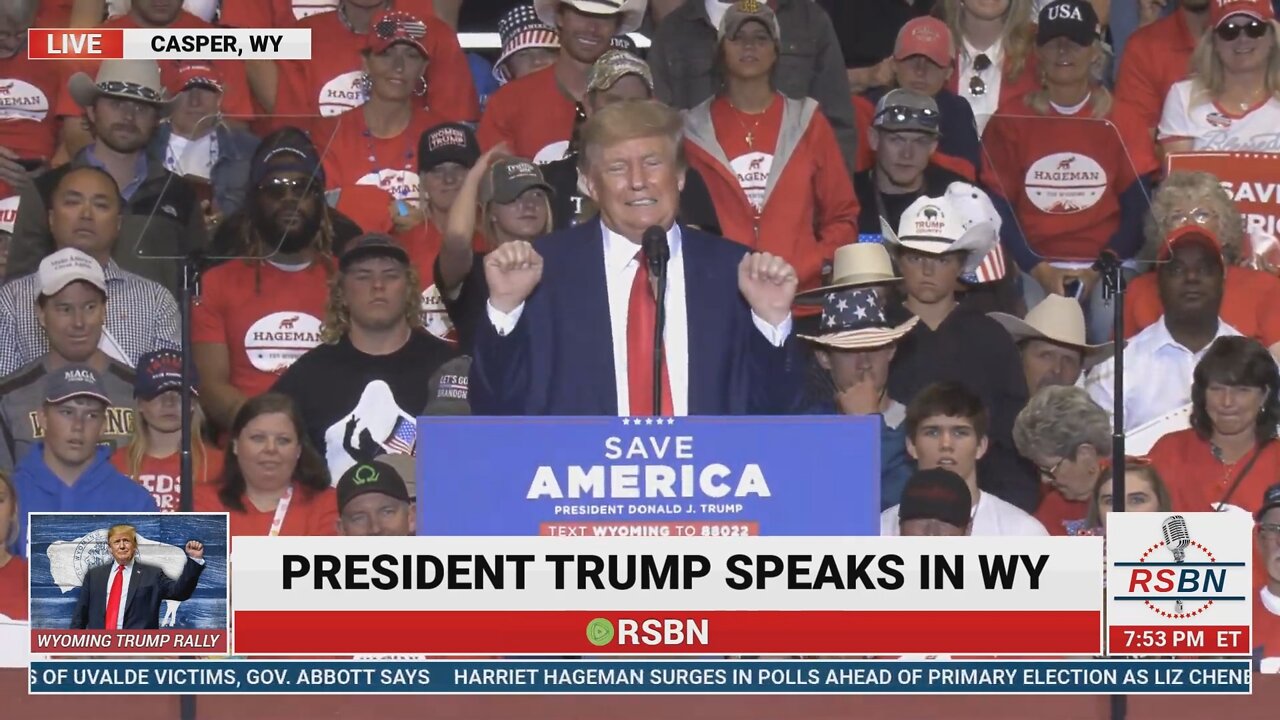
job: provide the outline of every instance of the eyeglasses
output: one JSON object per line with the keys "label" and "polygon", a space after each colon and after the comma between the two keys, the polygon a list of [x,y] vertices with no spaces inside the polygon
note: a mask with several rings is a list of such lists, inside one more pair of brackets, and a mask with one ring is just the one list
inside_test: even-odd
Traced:
{"label": "eyeglasses", "polygon": [[974,58],[973,69],[975,74],[971,78],[969,82],[969,88],[970,94],[976,97],[980,97],[985,95],[987,88],[985,81],[979,75],[992,67],[992,60],[984,53],[978,55]]}
{"label": "eyeglasses", "polygon": [[1272,523],[1258,523],[1257,530],[1260,536],[1270,539],[1280,539],[1280,524]]}
{"label": "eyeglasses", "polygon": [[917,123],[929,129],[938,129],[940,121],[940,115],[938,111],[931,108],[917,108],[902,106],[890,106],[878,113],[873,120],[873,125],[879,126],[886,122],[890,122],[894,124],[903,124],[911,122]]}
{"label": "eyeglasses", "polygon": [[296,196],[301,198],[319,191],[319,185],[308,179],[274,177],[266,180],[257,188],[268,197],[274,200],[283,200],[291,191]]}
{"label": "eyeglasses", "polygon": [[1171,213],[1168,217],[1169,223],[1169,227],[1176,228],[1188,224],[1194,224],[1203,226],[1208,224],[1217,217],[1217,212],[1212,209],[1197,207],[1185,212]]}
{"label": "eyeglasses", "polygon": [[1047,468],[1046,467],[1037,465],[1037,470],[1041,476],[1052,481],[1057,481],[1056,475],[1067,458],[1063,457],[1051,467]]}
{"label": "eyeglasses", "polygon": [[1258,39],[1263,37],[1269,29],[1269,25],[1254,20],[1244,24],[1231,24],[1219,25],[1215,31],[1216,35],[1222,40],[1226,42],[1231,42],[1239,38],[1242,33],[1251,39]]}

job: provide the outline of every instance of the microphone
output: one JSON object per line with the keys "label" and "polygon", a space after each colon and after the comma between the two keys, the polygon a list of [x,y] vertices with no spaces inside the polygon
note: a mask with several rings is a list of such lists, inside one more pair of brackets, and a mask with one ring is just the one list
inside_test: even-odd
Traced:
{"label": "microphone", "polygon": [[665,230],[657,225],[646,228],[642,236],[642,249],[646,258],[651,279],[656,280],[655,294],[656,304],[652,365],[653,378],[652,399],[653,414],[660,416],[662,412],[662,365],[664,354],[665,295],[667,284],[666,272],[670,251]]}
{"label": "microphone", "polygon": [[656,278],[665,275],[666,266],[669,260],[670,251],[665,230],[659,226],[654,225],[646,229],[642,236],[642,248],[648,263],[648,268],[651,275]]}
{"label": "microphone", "polygon": [[[1185,548],[1191,543],[1184,516],[1174,515],[1167,518],[1163,523],[1161,528],[1163,537],[1166,545],[1171,552],[1176,563],[1181,563],[1185,561]],[[1175,613],[1181,613],[1183,608],[1181,601],[1175,601]]]}

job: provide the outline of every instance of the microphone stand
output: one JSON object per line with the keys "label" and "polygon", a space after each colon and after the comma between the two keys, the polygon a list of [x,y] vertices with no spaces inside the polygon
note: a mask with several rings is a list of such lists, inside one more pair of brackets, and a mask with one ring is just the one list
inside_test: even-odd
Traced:
{"label": "microphone stand", "polygon": [[[1124,512],[1126,505],[1125,470],[1126,458],[1124,424],[1123,378],[1124,364],[1123,358],[1124,342],[1124,313],[1125,281],[1122,262],[1114,252],[1103,251],[1093,269],[1100,273],[1100,279],[1103,284],[1103,299],[1112,302],[1113,316],[1113,337],[1117,338],[1114,350],[1112,460],[1112,512]],[[1109,700],[1111,720],[1127,720],[1127,695],[1110,695]]]}
{"label": "microphone stand", "polygon": [[[180,476],[182,484],[179,496],[181,512],[192,512],[194,503],[193,497],[195,482],[193,474],[192,445],[192,415],[193,395],[192,382],[195,376],[192,339],[192,323],[193,304],[199,293],[199,281],[204,259],[202,253],[197,250],[186,255],[180,262],[181,282],[179,302],[180,316],[180,335],[182,351],[182,380],[180,410],[182,419],[180,445]],[[196,695],[182,693],[179,697],[181,720],[195,720],[197,714]]]}
{"label": "microphone stand", "polygon": [[666,316],[665,299],[667,284],[667,263],[659,259],[648,259],[650,266],[650,272],[656,279],[656,307],[653,349],[653,406],[654,415],[662,415],[663,379],[662,369],[664,356],[664,329]]}

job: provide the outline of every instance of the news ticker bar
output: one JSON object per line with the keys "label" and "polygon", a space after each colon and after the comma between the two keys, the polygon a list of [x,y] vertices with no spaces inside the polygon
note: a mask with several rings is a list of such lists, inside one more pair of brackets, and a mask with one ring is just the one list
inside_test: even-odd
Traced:
{"label": "news ticker bar", "polygon": [[819,661],[699,660],[597,661],[593,660],[521,661],[148,661],[116,660],[104,661],[33,661],[28,674],[31,694],[227,694],[311,694],[624,695],[647,694],[742,695],[1047,694],[1131,694],[1236,695],[1251,693],[1252,674],[1248,660],[1188,660],[962,661],[951,660]]}
{"label": "news ticker bar", "polygon": [[913,653],[976,655],[1101,655],[1102,614],[1095,611],[741,611],[679,613],[564,611],[366,611],[234,611],[233,653],[269,655],[448,654],[525,655],[629,654],[878,655]]}
{"label": "news ticker bar", "polygon": [[167,30],[114,28],[80,29],[28,29],[28,58],[42,60],[102,60],[106,59],[169,60],[250,60],[254,59],[307,60],[312,58],[311,30],[306,28],[227,29],[221,28]]}

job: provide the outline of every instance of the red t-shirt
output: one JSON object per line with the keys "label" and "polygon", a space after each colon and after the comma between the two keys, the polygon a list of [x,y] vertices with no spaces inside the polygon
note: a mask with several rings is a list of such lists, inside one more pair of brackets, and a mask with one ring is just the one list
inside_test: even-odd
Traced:
{"label": "red t-shirt", "polygon": [[1280,673],[1280,615],[1271,611],[1263,604],[1260,590],[1254,593],[1253,614],[1253,636],[1254,656],[1261,661],[1260,672],[1271,674]]}
{"label": "red t-shirt", "polygon": [[222,2],[219,17],[219,24],[228,27],[251,29],[262,28],[286,28],[296,25],[297,21],[314,14],[333,11],[337,7],[338,0],[256,0],[252,2]]}
{"label": "red t-shirt", "polygon": [[[1280,304],[1280,279],[1264,271],[1230,265],[1226,271],[1222,305],[1219,312],[1221,319],[1244,335],[1254,338],[1268,348],[1280,341]],[[1135,276],[1126,289],[1125,314],[1125,331],[1128,339],[1158,321],[1164,312],[1159,295],[1156,272]]]}
{"label": "red t-shirt", "polygon": [[6,564],[0,567],[0,616],[6,616],[13,620],[26,620],[28,616],[28,575],[27,562],[16,556],[12,556]]}
{"label": "red t-shirt", "polygon": [[[10,58],[0,60],[0,145],[11,150],[20,158],[51,160],[56,146],[58,129],[57,116],[53,109],[66,78],[61,72],[62,64],[54,61],[29,60],[25,48]],[[0,181],[0,197],[6,197],[14,193],[8,183]]]}
{"label": "red t-shirt", "polygon": [[[337,12],[323,12],[298,21],[297,27],[312,29],[313,57],[306,61],[279,61],[276,111],[278,125],[313,126],[316,118],[336,116],[363,104],[365,99],[359,85],[363,70],[362,50],[366,47],[367,35],[351,32]],[[419,5],[430,5],[422,0],[401,0],[400,6],[421,18],[427,27],[424,44],[430,56],[426,71],[427,93],[420,103],[445,121],[473,121],[480,116],[479,103],[467,60],[452,29],[432,14],[420,12]]]}
{"label": "red t-shirt", "polygon": [[1188,76],[1190,62],[1197,40],[1187,25],[1183,9],[1178,9],[1169,15],[1135,31],[1126,42],[1116,79],[1115,100],[1124,104],[1144,128],[1153,129],[1159,125],[1165,99],[1173,85]]}
{"label": "red t-shirt", "polygon": [[746,113],[734,108],[725,97],[716,98],[711,104],[710,110],[716,137],[730,163],[739,184],[758,218],[762,210],[765,194],[771,175],[782,119],[784,104],[780,96],[775,95],[773,101],[763,113],[755,114]]}
{"label": "red t-shirt", "polygon": [[573,133],[576,116],[576,103],[560,88],[553,65],[505,84],[489,98],[486,110],[477,130],[477,138],[484,151],[505,140],[513,155],[541,163],[555,161],[563,157]]}
{"label": "red t-shirt", "polygon": [[[392,197],[408,201],[416,201],[419,194],[419,183],[417,150],[420,137],[427,129],[447,121],[427,109],[415,109],[405,130],[392,138],[378,138],[370,135],[363,110],[320,121],[316,126],[316,144],[324,149],[323,163],[327,187],[331,189],[355,185],[373,185],[387,191]],[[390,208],[384,205],[384,210],[389,213]]]}
{"label": "red t-shirt", "polygon": [[252,397],[268,391],[280,375],[302,354],[320,343],[319,333],[328,298],[328,272],[325,261],[314,261],[304,270],[286,271],[269,262],[230,261],[212,269],[204,277],[200,299],[193,309],[193,342],[226,345],[230,356],[231,384],[247,396]]}
{"label": "red t-shirt", "polygon": [[[338,517],[336,491],[331,487],[319,492],[310,491],[295,483],[292,497],[279,534],[283,536],[331,536],[337,534],[336,524]],[[195,509],[199,512],[229,512],[229,528],[231,536],[268,536],[277,510],[259,511],[245,498],[241,498],[246,511],[235,511],[223,506],[217,495],[218,486],[214,484],[197,485],[195,497]]]}
{"label": "red t-shirt", "polygon": [[[224,82],[224,90],[221,108],[224,115],[245,117],[254,115],[254,108],[243,61],[213,60],[212,63],[221,75]],[[56,106],[56,115],[78,117],[84,112],[71,96],[68,84],[63,82]],[[207,29],[215,26],[183,10],[168,28],[173,29]],[[132,29],[141,28],[130,13],[106,20],[101,27]],[[92,78],[96,77],[100,62],[94,61],[76,62],[72,69],[69,63],[66,73],[68,80],[75,71],[85,72]],[[176,73],[181,65],[189,60],[164,60],[159,62],[163,73]]]}
{"label": "red t-shirt", "polygon": [[[443,235],[433,222],[426,221],[403,233],[394,234],[395,238],[408,253],[411,263],[419,275],[423,292],[423,326],[436,337],[452,342],[457,342],[457,335],[439,292],[434,283],[434,266],[443,242]],[[473,250],[477,253],[484,253],[488,240],[478,232],[473,236]]]}
{"label": "red t-shirt", "polygon": [[1032,250],[1042,257],[1058,259],[1095,259],[1120,226],[1120,196],[1142,176],[1158,168],[1149,142],[1131,130],[1128,122],[1093,119],[1088,103],[1074,115],[1062,115],[1051,109],[1046,116],[1031,108],[1023,97],[1005,101],[989,122],[982,138],[986,153],[983,182],[1010,202]]}
{"label": "red t-shirt", "polygon": [[[122,446],[113,454],[111,461],[114,467],[126,476],[133,479],[149,491],[155,499],[161,512],[176,512],[180,510],[181,475],[180,471],[181,455],[176,453],[164,458],[156,458],[145,454],[136,475],[130,466],[128,446]],[[207,445],[200,457],[200,463],[195,463],[196,457],[193,452],[193,469],[198,485],[216,481],[223,469],[224,455],[221,449]]]}
{"label": "red t-shirt", "polygon": [[1085,528],[1089,502],[1068,500],[1060,493],[1046,485],[1042,495],[1041,503],[1035,514],[1036,519],[1042,523],[1050,535],[1060,536],[1077,535]]}
{"label": "red t-shirt", "polygon": [[42,0],[37,3],[38,9],[33,27],[41,28],[67,27],[75,0]]}

